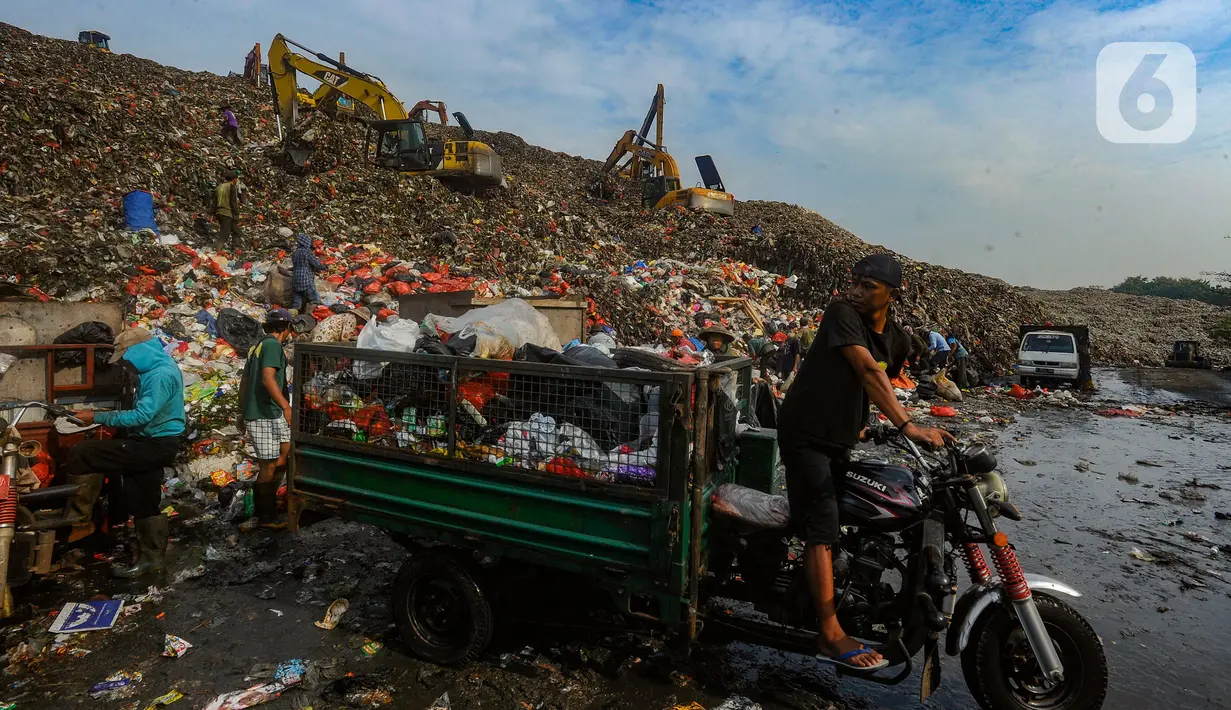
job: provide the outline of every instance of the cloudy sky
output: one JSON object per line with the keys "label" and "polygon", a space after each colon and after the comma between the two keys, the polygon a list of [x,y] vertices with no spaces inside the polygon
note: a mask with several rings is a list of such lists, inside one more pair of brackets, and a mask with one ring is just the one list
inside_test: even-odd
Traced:
{"label": "cloudy sky", "polygon": [[[1042,287],[1109,286],[1130,275],[1195,276],[1204,271],[1231,269],[1231,2],[1197,0],[991,3],[770,0],[296,0],[220,0],[140,2],[113,0],[0,0],[0,19],[43,34],[71,38],[81,29],[98,27],[113,36],[112,48],[188,69],[237,72],[254,41],[267,45],[277,31],[325,54],[346,51],[348,64],[381,76],[404,102],[441,98],[480,128],[511,131],[538,145],[602,159],[624,130],[638,127],[657,83],[666,85],[666,145],[680,162],[686,185],[698,179],[690,156],[711,153],[737,199],[775,199],[809,206],[867,240],[918,258]],[[1197,128],[1185,142],[1166,145],[1116,144],[1102,138],[1095,121],[1096,60],[1106,43],[1127,41],[1184,42],[1197,58]]]}

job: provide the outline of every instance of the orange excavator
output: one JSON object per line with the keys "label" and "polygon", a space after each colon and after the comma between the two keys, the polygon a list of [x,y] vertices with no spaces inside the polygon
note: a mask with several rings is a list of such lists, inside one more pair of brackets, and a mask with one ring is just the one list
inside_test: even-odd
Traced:
{"label": "orange excavator", "polygon": [[[664,87],[660,84],[639,132],[627,130],[613,149],[600,171],[600,178],[618,168],[620,174],[642,183],[642,204],[646,207],[662,208],[678,205],[729,216],[734,213],[735,197],[727,192],[711,156],[705,155],[694,158],[705,185],[683,189],[677,163],[663,145]],[[656,125],[656,139],[652,142],[647,138],[651,125]]]}

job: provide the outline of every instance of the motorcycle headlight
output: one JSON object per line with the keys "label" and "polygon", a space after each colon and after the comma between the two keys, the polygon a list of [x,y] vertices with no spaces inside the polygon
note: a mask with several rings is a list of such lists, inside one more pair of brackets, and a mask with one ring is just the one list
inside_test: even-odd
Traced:
{"label": "motorcycle headlight", "polygon": [[981,474],[991,472],[997,465],[997,461],[995,457],[987,447],[981,444],[974,444],[967,447],[962,453],[965,464],[969,473],[974,474]]}
{"label": "motorcycle headlight", "polygon": [[[993,471],[975,475],[976,488],[987,504],[1009,502],[1007,487],[1002,476]],[[989,508],[995,509],[995,505],[989,505]]]}

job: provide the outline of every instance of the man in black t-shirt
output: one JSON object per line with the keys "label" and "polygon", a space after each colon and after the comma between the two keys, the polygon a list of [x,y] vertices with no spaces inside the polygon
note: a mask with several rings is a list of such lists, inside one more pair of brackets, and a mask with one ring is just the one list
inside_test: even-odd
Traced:
{"label": "man in black t-shirt", "polygon": [[792,330],[786,339],[783,343],[779,354],[780,358],[779,370],[782,377],[787,378],[794,372],[796,372],[801,363],[801,358],[802,346],[796,330]]}
{"label": "man in black t-shirt", "polygon": [[898,376],[911,348],[906,333],[889,318],[889,305],[899,297],[902,285],[900,265],[889,255],[879,254],[861,259],[852,269],[851,284],[843,299],[832,302],[825,312],[814,341],[779,411],[778,437],[785,470],[792,520],[806,544],[805,568],[820,620],[819,651],[835,663],[857,668],[878,668],[888,664],[880,654],[846,635],[836,618],[832,556],[839,537],[839,517],[833,473],[848,457],[868,422],[870,401],[911,440],[934,447],[953,437],[942,430],[915,426],[896,398],[889,378]]}

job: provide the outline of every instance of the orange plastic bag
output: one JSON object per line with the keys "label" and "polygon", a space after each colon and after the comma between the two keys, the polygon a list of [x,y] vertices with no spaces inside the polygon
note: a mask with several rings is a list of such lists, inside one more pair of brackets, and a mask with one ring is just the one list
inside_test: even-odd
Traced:
{"label": "orange plastic bag", "polygon": [[907,390],[912,390],[916,388],[916,383],[903,371],[896,377],[890,380],[892,385],[896,388]]}
{"label": "orange plastic bag", "polygon": [[930,412],[932,416],[943,417],[953,417],[957,416],[957,412],[953,407],[938,405],[931,406]]}

